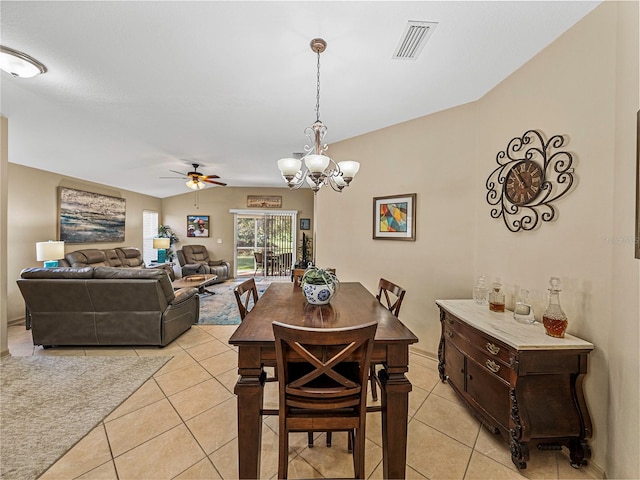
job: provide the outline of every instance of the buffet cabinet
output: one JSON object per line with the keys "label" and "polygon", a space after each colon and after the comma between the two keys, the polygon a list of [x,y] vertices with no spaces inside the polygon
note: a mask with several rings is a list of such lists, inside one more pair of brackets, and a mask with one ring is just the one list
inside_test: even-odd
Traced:
{"label": "buffet cabinet", "polygon": [[529,458],[529,448],[558,449],[565,445],[569,450],[571,466],[577,467],[586,464],[591,452],[586,439],[591,438],[592,426],[582,390],[583,379],[587,372],[587,360],[593,344],[567,334],[564,338],[554,338],[546,335],[541,324],[522,324],[514,321],[512,312],[492,313],[486,305],[478,305],[472,300],[437,300],[440,311],[441,335],[438,354],[440,379],[449,385],[484,425],[495,434],[499,434],[509,444],[512,460],[518,468],[524,469]]}

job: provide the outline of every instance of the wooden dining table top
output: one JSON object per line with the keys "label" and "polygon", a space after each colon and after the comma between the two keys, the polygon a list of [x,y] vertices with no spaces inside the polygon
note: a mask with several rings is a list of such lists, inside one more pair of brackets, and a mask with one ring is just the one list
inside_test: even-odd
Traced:
{"label": "wooden dining table top", "polygon": [[291,325],[316,328],[339,328],[360,325],[376,320],[378,324],[375,340],[376,344],[396,343],[411,344],[418,342],[418,338],[397,318],[387,309],[382,306],[375,297],[360,282],[341,282],[338,290],[329,304],[321,306],[308,304],[301,288],[291,283],[276,283],[270,285],[230,338],[228,343],[238,346],[274,345],[272,322],[276,321]]}

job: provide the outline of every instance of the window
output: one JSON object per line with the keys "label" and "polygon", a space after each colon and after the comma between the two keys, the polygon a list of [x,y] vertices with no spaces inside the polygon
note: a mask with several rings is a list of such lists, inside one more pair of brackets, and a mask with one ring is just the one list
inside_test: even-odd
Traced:
{"label": "window", "polygon": [[158,213],[154,211],[143,210],[143,261],[148,265],[151,261],[155,261],[157,258],[157,251],[153,249],[153,238],[157,236],[159,222],[158,217]]}

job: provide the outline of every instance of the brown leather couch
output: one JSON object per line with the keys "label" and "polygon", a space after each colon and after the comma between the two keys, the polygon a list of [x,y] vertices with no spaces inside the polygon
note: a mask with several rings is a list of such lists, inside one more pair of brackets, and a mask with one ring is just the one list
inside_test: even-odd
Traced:
{"label": "brown leather couch", "polygon": [[[80,267],[99,267],[104,266],[108,267],[129,268],[135,268],[140,269],[147,268],[144,263],[141,251],[137,248],[133,247],[118,247],[113,249],[84,249],[70,252],[65,255],[65,261],[59,264],[63,266]],[[158,266],[152,266],[149,268],[160,268],[166,271],[172,281],[175,280],[175,274],[171,265],[160,265]]]}
{"label": "brown leather couch", "polygon": [[182,249],[177,251],[178,260],[182,268],[182,277],[197,274],[213,274],[217,275],[216,281],[211,283],[219,283],[232,278],[230,262],[223,260],[215,260],[211,259],[205,246],[199,245],[184,245]]}
{"label": "brown leather couch", "polygon": [[62,345],[144,345],[165,346],[191,327],[199,318],[199,297],[195,288],[185,288],[175,291],[167,274],[162,269],[144,269],[101,267],[59,267],[55,268],[28,268],[23,270],[17,283],[25,301],[27,312],[27,328],[31,327],[34,344],[47,346]]}

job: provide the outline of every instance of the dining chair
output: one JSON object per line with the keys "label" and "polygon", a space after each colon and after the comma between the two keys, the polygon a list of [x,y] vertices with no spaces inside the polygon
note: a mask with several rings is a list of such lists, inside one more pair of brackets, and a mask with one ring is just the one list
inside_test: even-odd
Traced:
{"label": "dining chair", "polygon": [[278,478],[286,480],[288,472],[289,433],[313,430],[322,431],[354,431],[353,453],[354,478],[363,478],[364,474],[367,387],[370,359],[378,322],[343,328],[309,328],[273,322],[272,326],[274,334],[279,383],[279,439]]}
{"label": "dining chair", "polygon": [[295,268],[294,267],[292,278],[295,287],[301,287],[301,279],[305,272],[305,269]]}
{"label": "dining chair", "polygon": [[[259,299],[256,285],[254,279],[250,278],[237,286],[233,290],[237,303],[241,321],[244,319],[251,309],[255,306]],[[277,370],[273,376],[266,376],[265,381],[270,382],[277,381]]]}
{"label": "dining chair", "polygon": [[254,278],[257,273],[257,270],[260,269],[262,270],[263,277],[265,273],[264,258],[264,256],[262,252],[254,252],[254,261],[255,265],[254,276]]}
{"label": "dining chair", "polygon": [[236,299],[241,320],[245,318],[248,313],[258,301],[258,293],[254,278],[251,278],[236,286],[233,291]]}
{"label": "dining chair", "polygon": [[[376,297],[381,304],[390,311],[394,316],[398,317],[399,313],[406,291],[405,289],[383,278],[380,278],[378,286],[378,293]],[[374,401],[378,401],[377,389],[376,385],[379,381],[376,372],[376,364],[371,363],[370,370],[371,393]]]}

